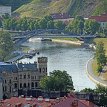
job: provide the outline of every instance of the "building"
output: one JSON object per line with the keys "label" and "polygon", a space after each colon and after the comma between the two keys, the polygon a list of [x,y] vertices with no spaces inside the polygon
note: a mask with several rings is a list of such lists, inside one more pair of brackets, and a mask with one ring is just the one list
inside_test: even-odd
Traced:
{"label": "building", "polygon": [[102,14],[98,16],[92,16],[88,18],[91,19],[92,19],[98,22],[99,24],[100,22],[101,28],[105,29],[107,26],[107,14]]}
{"label": "building", "polygon": [[11,17],[11,6],[0,6],[0,16],[7,14],[9,14]]}
{"label": "building", "polygon": [[19,63],[13,64],[5,63],[1,62],[0,65],[0,75],[3,81],[3,95],[7,97],[22,95],[22,94],[24,95],[28,95],[29,93],[29,96],[33,94],[34,92],[35,94],[35,90],[39,89],[39,82],[41,78],[45,75],[47,75],[47,57],[39,57],[37,62],[31,63],[25,63],[27,64]]}
{"label": "building", "polygon": [[52,15],[51,13],[51,17],[55,20],[56,19],[66,19],[70,18],[70,15],[67,13],[54,13]]}
{"label": "building", "polygon": [[0,78],[0,99],[4,98],[3,97],[3,93],[2,82],[2,78]]}
{"label": "building", "polygon": [[68,97],[64,96],[66,97],[61,97],[54,99],[44,98],[41,96],[40,96],[37,98],[27,97],[29,98],[24,98],[23,96],[17,97],[12,97],[11,99],[1,100],[0,103],[0,107],[98,107],[98,106],[87,100],[81,100],[77,99],[74,95],[71,94],[71,95],[66,96]]}

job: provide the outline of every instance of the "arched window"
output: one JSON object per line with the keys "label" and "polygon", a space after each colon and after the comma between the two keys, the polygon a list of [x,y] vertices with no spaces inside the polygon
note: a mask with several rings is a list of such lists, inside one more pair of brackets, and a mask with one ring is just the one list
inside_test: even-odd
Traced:
{"label": "arched window", "polygon": [[32,81],[31,86],[33,89],[34,87],[34,83]]}
{"label": "arched window", "polygon": [[26,88],[26,83],[25,84],[24,82],[23,87]]}

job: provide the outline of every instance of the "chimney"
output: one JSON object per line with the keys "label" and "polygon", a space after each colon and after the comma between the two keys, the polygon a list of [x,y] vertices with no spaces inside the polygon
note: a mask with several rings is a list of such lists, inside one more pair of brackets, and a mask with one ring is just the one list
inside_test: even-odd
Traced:
{"label": "chimney", "polygon": [[74,100],[71,105],[71,107],[78,107],[78,100]]}

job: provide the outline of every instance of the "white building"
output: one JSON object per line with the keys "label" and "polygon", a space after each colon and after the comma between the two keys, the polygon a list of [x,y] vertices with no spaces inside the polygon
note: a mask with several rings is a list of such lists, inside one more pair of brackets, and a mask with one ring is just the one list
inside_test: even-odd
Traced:
{"label": "white building", "polygon": [[7,14],[9,14],[11,17],[11,6],[0,6],[0,16]]}
{"label": "white building", "polygon": [[93,19],[99,23],[102,29],[103,29],[107,28],[107,14],[102,14],[99,16],[93,16],[89,17],[89,19]]}

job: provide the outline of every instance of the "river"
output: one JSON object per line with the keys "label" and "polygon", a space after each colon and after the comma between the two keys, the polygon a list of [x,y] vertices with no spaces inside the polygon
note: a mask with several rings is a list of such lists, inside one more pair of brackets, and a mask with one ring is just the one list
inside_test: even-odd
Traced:
{"label": "river", "polygon": [[86,73],[86,64],[89,59],[93,56],[94,52],[90,49],[84,46],[78,46],[61,43],[45,42],[41,42],[41,41],[34,38],[31,38],[31,39],[23,44],[24,46],[28,46],[31,50],[34,49],[35,49],[41,53],[38,55],[36,55],[31,59],[26,58],[21,60],[21,62],[25,62],[25,63],[29,62],[33,63],[36,59],[37,62],[37,57],[41,56],[45,56],[48,57],[48,73],[54,70],[64,70],[68,72],[72,78],[75,90],[79,91],[85,88],[95,88],[95,84],[89,79]]}

